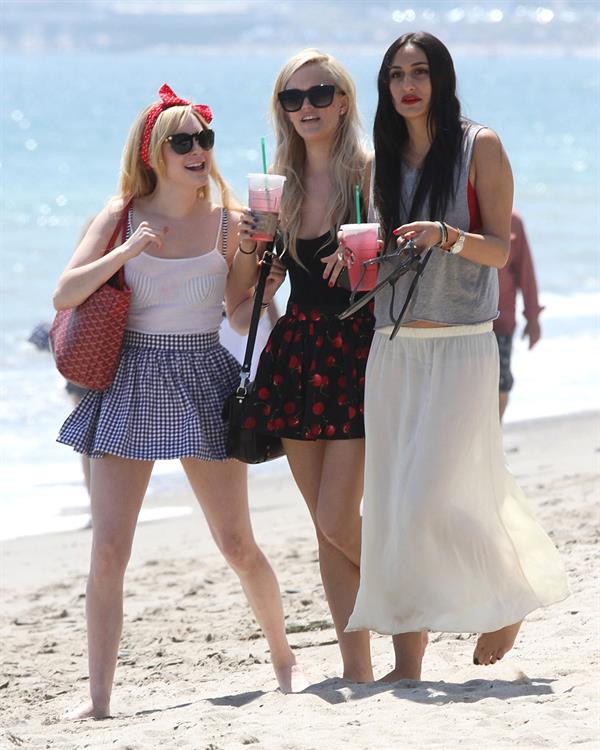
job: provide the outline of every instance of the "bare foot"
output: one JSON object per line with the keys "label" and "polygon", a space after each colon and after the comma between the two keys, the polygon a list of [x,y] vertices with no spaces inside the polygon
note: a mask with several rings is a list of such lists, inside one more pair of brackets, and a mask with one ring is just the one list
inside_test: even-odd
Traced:
{"label": "bare foot", "polygon": [[302,691],[309,686],[309,682],[302,668],[299,664],[295,664],[278,667],[274,666],[275,674],[278,682],[279,688],[283,694],[297,693]]}
{"label": "bare foot", "polygon": [[104,711],[103,709],[95,708],[92,702],[89,701],[76,708],[66,711],[63,715],[63,720],[70,721],[82,720],[87,718],[102,719],[110,717],[110,709],[108,706]]}
{"label": "bare foot", "polygon": [[422,662],[428,642],[428,636],[426,632],[400,634],[393,637],[396,661],[394,669],[379,679],[378,682],[389,683],[395,682],[406,679],[420,681]]}
{"label": "bare foot", "polygon": [[480,634],[473,655],[473,663],[477,665],[490,665],[501,659],[513,646],[520,628],[522,621],[493,632]]}

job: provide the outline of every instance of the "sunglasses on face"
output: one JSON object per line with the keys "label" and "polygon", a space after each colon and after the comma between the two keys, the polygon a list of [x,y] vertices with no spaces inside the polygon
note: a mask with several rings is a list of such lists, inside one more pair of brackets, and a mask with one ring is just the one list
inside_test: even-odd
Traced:
{"label": "sunglasses on face", "polygon": [[300,110],[305,99],[308,98],[309,103],[316,108],[324,108],[331,105],[336,89],[335,85],[325,84],[321,84],[310,87],[308,90],[294,89],[290,89],[284,90],[278,93],[278,99],[285,112],[296,112]]}
{"label": "sunglasses on face", "polygon": [[171,135],[166,138],[174,152],[181,155],[189,153],[193,148],[194,139],[199,147],[206,151],[211,150],[214,145],[215,135],[213,130],[209,129],[204,129],[193,134],[185,133],[178,133]]}

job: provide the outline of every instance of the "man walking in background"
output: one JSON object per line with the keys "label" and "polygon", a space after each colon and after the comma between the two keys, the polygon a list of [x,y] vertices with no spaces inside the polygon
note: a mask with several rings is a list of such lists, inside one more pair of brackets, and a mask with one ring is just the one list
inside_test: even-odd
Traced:
{"label": "man walking in background", "polygon": [[526,323],[522,336],[529,338],[529,349],[532,349],[542,336],[538,317],[544,308],[539,305],[537,285],[532,257],[522,219],[517,212],[513,210],[511,222],[511,248],[508,262],[499,272],[499,316],[494,323],[494,332],[498,342],[500,361],[499,397],[500,420],[503,416],[509,399],[509,394],[514,382],[510,367],[513,335],[516,327],[516,301],[517,291],[521,290],[524,306],[523,313]]}

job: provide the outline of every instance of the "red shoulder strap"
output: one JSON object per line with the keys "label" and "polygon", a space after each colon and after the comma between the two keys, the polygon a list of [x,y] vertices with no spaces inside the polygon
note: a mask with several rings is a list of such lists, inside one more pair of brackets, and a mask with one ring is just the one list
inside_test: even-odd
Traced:
{"label": "red shoulder strap", "polygon": [[129,211],[133,203],[133,198],[122,209],[118,220],[116,224],[106,248],[105,254],[111,251],[116,246],[119,233],[121,234],[121,241],[126,240],[126,231]]}
{"label": "red shoulder strap", "polygon": [[[124,242],[126,238],[127,225],[129,212],[133,204],[133,198],[123,207],[116,225],[113,231],[104,254],[106,254],[112,250],[116,245],[120,232],[121,236],[120,242]],[[124,266],[121,266],[115,275],[118,281],[118,288],[123,289],[126,287],[125,283]]]}

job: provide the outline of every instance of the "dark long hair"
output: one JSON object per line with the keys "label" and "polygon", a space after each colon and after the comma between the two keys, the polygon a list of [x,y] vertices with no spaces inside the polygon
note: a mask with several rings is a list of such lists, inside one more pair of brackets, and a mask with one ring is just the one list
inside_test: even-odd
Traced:
{"label": "dark long hair", "polygon": [[[426,32],[411,32],[399,37],[386,51],[378,76],[378,103],[374,123],[374,141],[376,164],[374,187],[374,202],[381,221],[386,249],[391,238],[391,231],[401,224],[415,219],[428,196],[428,215],[431,220],[443,220],[449,201],[455,194],[455,167],[460,163],[462,132],[459,101],[456,95],[456,78],[453,62],[448,50],[440,40]],[[424,162],[422,172],[411,206],[401,207],[401,189],[403,168],[402,155],[409,138],[404,118],[396,112],[389,88],[389,69],[398,50],[409,43],[418,47],[424,52],[428,60],[432,93],[427,123],[432,143]]]}

